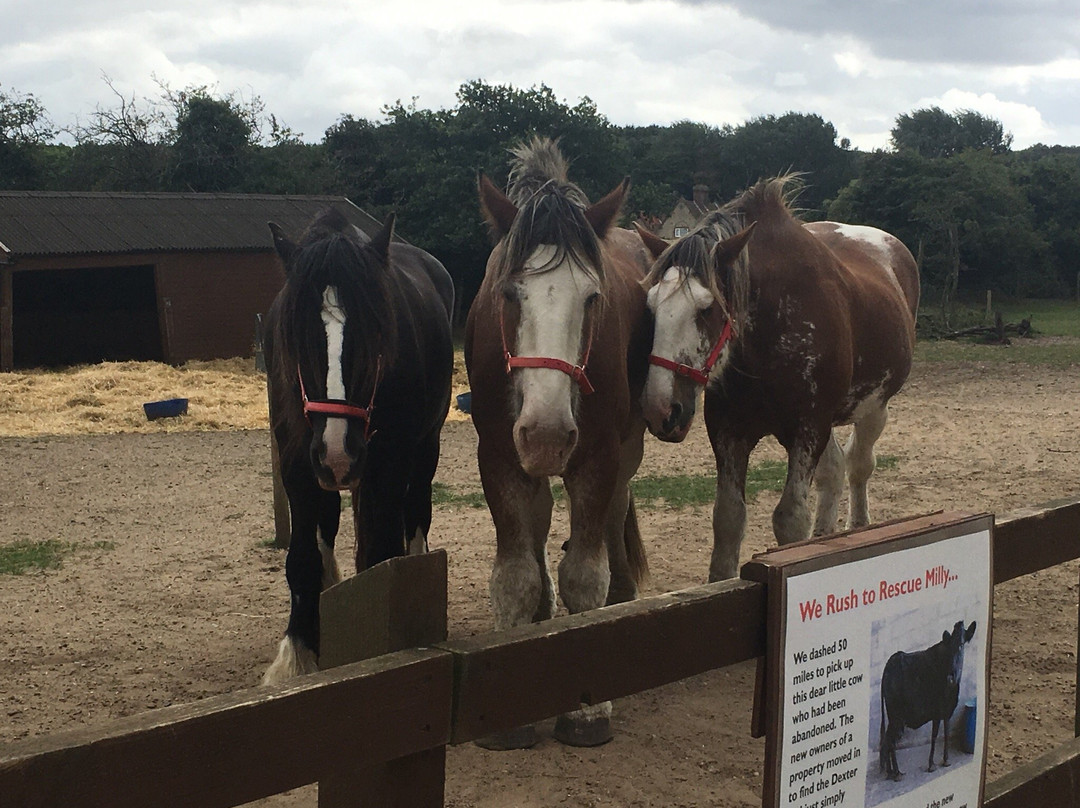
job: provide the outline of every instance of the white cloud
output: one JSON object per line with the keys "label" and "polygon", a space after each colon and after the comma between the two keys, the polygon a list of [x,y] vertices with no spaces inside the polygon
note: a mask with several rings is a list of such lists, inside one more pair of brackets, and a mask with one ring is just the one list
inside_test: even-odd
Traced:
{"label": "white cloud", "polygon": [[480,0],[467,3],[401,0],[391,5],[371,0],[191,0],[153,11],[137,0],[56,0],[61,5],[4,1],[5,36],[0,43],[1,87],[35,94],[60,126],[116,100],[100,77],[107,73],[120,93],[157,98],[154,75],[176,89],[195,84],[259,96],[280,120],[315,141],[343,113],[379,120],[382,107],[400,100],[435,109],[454,105],[457,87],[473,78],[525,88],[543,83],[571,104],[587,94],[615,124],[667,124],[684,118],[714,125],[737,125],[751,117],[795,111],[821,114],[858,148],[883,147],[897,116],[930,103],[966,106],[1001,119],[1019,148],[1036,141],[1076,143],[1080,124],[1080,8],[1060,0],[1034,0],[1023,5],[995,0],[978,3],[905,2],[880,4],[871,15],[853,0],[794,5],[782,0],[721,0],[697,3],[662,0]]}

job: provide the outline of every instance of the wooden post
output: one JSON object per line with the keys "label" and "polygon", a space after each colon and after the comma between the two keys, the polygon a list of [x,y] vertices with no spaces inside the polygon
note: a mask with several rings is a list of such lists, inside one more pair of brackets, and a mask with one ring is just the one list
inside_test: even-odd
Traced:
{"label": "wooden post", "polygon": [[[1076,677],[1074,691],[1075,704],[1074,717],[1074,736],[1080,738],[1080,624],[1078,624],[1078,632],[1077,647],[1078,657],[1076,663]],[[1078,604],[1078,616],[1080,616],[1080,604]]]}
{"label": "wooden post", "polygon": [[[320,668],[326,669],[401,650],[443,642],[447,636],[447,556],[441,549],[426,554],[400,557],[379,564],[324,591],[320,600]],[[351,805],[366,808],[442,808],[444,796],[445,750],[442,746],[394,760],[386,764],[342,770],[319,782],[319,808],[343,808]]]}
{"label": "wooden post", "polygon": [[0,372],[10,372],[14,370],[13,336],[13,273],[10,267],[0,267]]}

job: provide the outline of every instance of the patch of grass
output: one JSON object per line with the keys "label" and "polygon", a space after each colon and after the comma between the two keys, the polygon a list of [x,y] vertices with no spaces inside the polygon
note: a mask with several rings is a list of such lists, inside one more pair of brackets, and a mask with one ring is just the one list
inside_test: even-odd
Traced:
{"label": "patch of grass", "polygon": [[29,571],[40,571],[60,568],[65,557],[87,551],[105,552],[115,549],[115,543],[110,541],[99,541],[92,544],[67,543],[51,539],[40,541],[21,540],[0,547],[0,574],[21,575]]}
{"label": "patch of grass", "polygon": [[[1032,366],[1061,367],[1080,363],[1080,303],[1070,300],[1014,300],[994,299],[993,311],[1000,312],[1006,323],[1018,323],[1024,319],[1030,320],[1035,336],[1054,339],[1033,339],[1012,336],[1008,346],[981,343],[977,338],[953,340],[920,339],[917,343],[915,355],[916,361],[937,362],[965,361],[987,363],[1021,364]],[[954,328],[992,324],[992,319],[987,317],[984,309],[972,306],[959,308],[954,318]],[[919,321],[930,324],[937,315],[929,310]]]}
{"label": "patch of grass", "polygon": [[1064,367],[1080,363],[1080,340],[1065,337],[1062,341],[1047,342],[1015,337],[1008,346],[977,344],[968,342],[945,340],[917,341],[914,360],[926,362],[969,362],[1011,364],[1044,367]]}
{"label": "patch of grass", "polygon": [[470,491],[460,492],[443,483],[433,483],[432,490],[432,505],[455,505],[472,508],[486,508],[486,501],[482,491]]}
{"label": "patch of grass", "polygon": [[999,305],[995,303],[994,308],[1000,311],[1006,322],[1017,323],[1024,319],[1029,319],[1038,334],[1046,336],[1059,336],[1080,338],[1080,304],[1072,300],[1017,300],[1004,301]]}
{"label": "patch of grass", "polygon": [[899,456],[887,455],[878,455],[876,458],[876,463],[875,467],[877,471],[884,470],[894,470],[899,468],[900,460]]}

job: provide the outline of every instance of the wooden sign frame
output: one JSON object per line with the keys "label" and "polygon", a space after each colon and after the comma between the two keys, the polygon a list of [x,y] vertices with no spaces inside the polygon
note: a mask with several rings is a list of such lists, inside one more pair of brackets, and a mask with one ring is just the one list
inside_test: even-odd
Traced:
{"label": "wooden sign frame", "polygon": [[[993,585],[993,515],[952,512],[899,520],[859,531],[788,545],[758,555],[743,567],[741,577],[767,585],[766,654],[759,664],[752,733],[767,740],[762,803],[765,808],[849,808],[981,805],[984,788]],[[882,750],[894,745],[885,739],[884,667],[888,658],[898,655],[909,666],[915,653],[969,634],[953,724],[963,724],[964,734],[949,733],[949,768],[941,767],[944,734],[938,733],[934,755],[936,771],[929,771],[921,734],[929,737],[932,723],[904,731],[895,747],[904,775],[895,781]],[[888,677],[890,688],[914,678],[897,675],[898,659]],[[926,686],[902,685],[921,697]],[[909,745],[917,742],[921,759]],[[972,751],[961,753],[961,741]]]}

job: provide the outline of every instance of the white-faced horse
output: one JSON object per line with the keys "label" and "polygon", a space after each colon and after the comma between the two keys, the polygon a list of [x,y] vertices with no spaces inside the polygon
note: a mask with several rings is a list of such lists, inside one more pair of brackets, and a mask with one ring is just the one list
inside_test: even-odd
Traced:
{"label": "white-faced horse", "polygon": [[[573,614],[634,598],[647,568],[628,485],[641,460],[645,425],[639,408],[651,336],[642,280],[650,261],[635,233],[613,227],[629,187],[625,182],[593,206],[567,178],[567,163],[554,142],[540,138],[516,150],[507,196],[481,176],[480,204],[497,240],[468,318],[464,350],[472,393],[472,418],[478,434],[478,462],[485,495],[495,525],[497,546],[489,590],[497,630],[550,618],[556,606],[546,551],[553,502],[549,477],[562,476],[570,504],[570,537],[558,567],[559,596]],[[609,703],[560,717],[555,736],[570,744],[593,745],[610,739]],[[536,741],[533,729],[525,729],[490,741],[492,747],[527,746]]]}
{"label": "white-faced horse", "polygon": [[[788,201],[789,176],[759,183],[707,219],[690,234],[671,244],[638,228],[655,261],[647,280],[649,305],[657,323],[643,403],[650,431],[664,441],[682,441],[690,427],[700,386],[705,386],[705,419],[717,466],[717,488],[713,516],[714,543],[709,573],[710,581],[735,576],[746,523],[745,484],[750,453],[763,436],[774,435],[788,453],[787,480],[773,517],[774,534],[781,544],[835,532],[845,469],[850,491],[848,528],[870,523],[866,484],[875,466],[873,448],[886,423],[888,401],[902,387],[911,367],[919,293],[918,269],[908,249],[897,238],[874,228],[828,222],[802,223],[792,214]],[[833,427],[852,423],[853,431],[843,450],[833,434]],[[811,519],[809,488],[814,481],[818,490],[817,514]]]}

